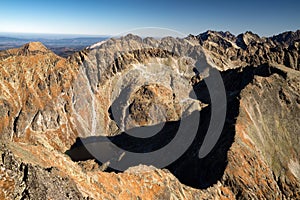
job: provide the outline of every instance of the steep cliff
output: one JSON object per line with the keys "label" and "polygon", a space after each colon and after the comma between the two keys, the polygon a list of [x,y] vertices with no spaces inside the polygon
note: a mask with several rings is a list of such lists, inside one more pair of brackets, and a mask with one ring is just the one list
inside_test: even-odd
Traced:
{"label": "steep cliff", "polygon": [[[208,31],[197,36],[191,35],[184,39],[167,37],[162,39],[142,38],[132,35],[128,35],[119,39],[113,38],[95,45],[66,59],[55,55],[40,43],[29,43],[18,49],[13,49],[0,52],[0,155],[0,199],[7,199],[270,199],[295,199],[300,198],[299,132],[300,128],[300,91],[299,32],[289,32],[268,38],[261,38],[257,35],[249,32],[235,36],[227,32]],[[199,157],[199,149],[207,144],[207,133],[210,129],[211,119],[215,115],[212,93],[222,94],[210,85],[209,79],[216,73],[220,74],[226,93],[222,104],[225,108],[225,122],[220,125],[222,131],[211,151],[203,157]],[[130,152],[149,155],[148,159],[134,160],[133,165],[126,165],[125,172],[119,172],[117,167],[122,161],[130,158]],[[155,158],[151,153],[163,149],[170,144],[172,151],[166,151]],[[109,148],[112,144],[117,146],[117,153]],[[141,163],[166,168],[158,169],[152,166],[138,165]],[[224,108],[218,108],[216,113],[221,115]],[[180,142],[174,142],[181,133]]]}

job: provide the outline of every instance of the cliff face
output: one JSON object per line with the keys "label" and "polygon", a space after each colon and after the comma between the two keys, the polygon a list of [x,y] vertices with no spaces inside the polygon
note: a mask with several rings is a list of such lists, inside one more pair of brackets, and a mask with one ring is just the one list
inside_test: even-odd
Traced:
{"label": "cliff face", "polygon": [[74,75],[78,73],[78,66],[70,63],[66,60],[57,56],[40,43],[36,42],[25,45],[19,49],[14,49],[1,52],[1,117],[1,123],[0,127],[2,140],[13,141],[39,143],[40,141],[43,145],[54,147],[59,149],[72,144],[74,140],[77,136],[76,131],[72,130],[72,125],[68,123],[70,115],[68,113],[71,100],[70,88]]}
{"label": "cliff face", "polygon": [[[209,31],[197,36],[190,36],[184,39],[166,38],[159,40],[148,38],[144,39],[131,35],[118,39],[111,39],[93,46],[66,59],[57,56],[39,43],[30,43],[20,48],[0,52],[0,132],[1,144],[0,199],[6,199],[136,199],[263,199],[295,199],[300,198],[299,132],[300,128],[300,91],[299,32],[288,32],[269,38],[262,38],[250,32],[235,36],[229,33]],[[185,120],[192,122],[183,132],[183,137],[190,137],[189,133],[195,130],[195,134],[187,148],[182,144],[175,147],[183,152],[174,151],[174,161],[165,165],[163,169],[141,165],[130,168],[122,173],[109,172],[121,159],[126,160],[129,151],[144,153],[156,151],[174,140],[181,124],[185,125]],[[210,153],[203,158],[198,157],[200,147],[204,144],[212,112],[212,101],[206,80],[214,73],[214,69],[219,69],[226,91],[226,115],[224,127],[216,144]],[[95,154],[93,144],[104,145],[108,142],[107,138],[125,150],[119,152],[117,159],[102,149]],[[146,138],[154,129],[160,136],[140,141],[128,136],[124,132]],[[93,158],[102,158],[103,154],[108,155],[96,163]],[[200,118],[191,118],[196,114],[200,114]],[[143,128],[139,126],[150,128],[150,132]]]}
{"label": "cliff face", "polygon": [[[224,172],[223,180],[230,185],[237,184],[234,191],[240,197],[265,199],[295,199],[299,198],[299,178],[297,178],[299,157],[299,149],[296,144],[299,140],[298,128],[299,124],[299,87],[297,86],[299,82],[299,72],[282,66],[277,66],[277,68],[269,69],[271,71],[260,71],[254,70],[254,75],[249,84],[243,88],[239,96],[239,113],[235,125],[235,132],[234,141],[228,153],[228,164]],[[247,79],[247,75],[243,79]]]}
{"label": "cliff face", "polygon": [[197,36],[201,44],[212,57],[212,61],[217,64],[218,69],[223,70],[241,67],[242,66],[258,66],[264,64],[281,64],[296,70],[299,70],[299,40],[300,30],[296,32],[288,32],[268,38],[261,38],[257,35],[251,32],[248,32],[235,36],[229,33],[208,31]]}

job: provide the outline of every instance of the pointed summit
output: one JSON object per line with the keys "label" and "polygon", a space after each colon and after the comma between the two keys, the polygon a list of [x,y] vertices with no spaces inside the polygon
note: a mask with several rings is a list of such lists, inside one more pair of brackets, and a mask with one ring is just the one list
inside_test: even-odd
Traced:
{"label": "pointed summit", "polygon": [[46,48],[41,42],[32,42],[28,43],[19,48],[10,50],[12,54],[14,51],[17,55],[21,55],[25,56],[29,55],[44,54],[51,52],[51,51]]}
{"label": "pointed summit", "polygon": [[40,42],[32,42],[28,43],[24,45],[23,45],[21,49],[27,52],[37,52],[35,51],[44,52],[48,52],[49,50]]}

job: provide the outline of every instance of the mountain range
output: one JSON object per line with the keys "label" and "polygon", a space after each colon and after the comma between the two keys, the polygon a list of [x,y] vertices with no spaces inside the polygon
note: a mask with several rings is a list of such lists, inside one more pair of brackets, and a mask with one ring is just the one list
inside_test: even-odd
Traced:
{"label": "mountain range", "polygon": [[[0,51],[0,199],[300,199],[300,193],[300,131],[300,31],[287,32],[271,37],[261,37],[249,31],[236,36],[228,32],[207,31],[198,35],[190,35],[185,38],[143,38],[130,34],[123,37],[103,40],[65,57],[57,55],[40,42],[30,42],[20,47]],[[164,148],[161,154],[150,154]],[[130,157],[133,151],[140,156]],[[149,135],[155,130],[158,135]]]}
{"label": "mountain range", "polygon": [[23,45],[30,42],[38,41],[43,43],[48,48],[54,52],[58,55],[64,57],[66,57],[91,45],[102,40],[104,40],[108,38],[109,37],[81,37],[61,36],[58,38],[53,36],[52,39],[50,36],[38,35],[37,35],[29,37],[29,36],[10,37],[4,36],[0,36],[0,50],[5,50],[5,49],[21,47]]}

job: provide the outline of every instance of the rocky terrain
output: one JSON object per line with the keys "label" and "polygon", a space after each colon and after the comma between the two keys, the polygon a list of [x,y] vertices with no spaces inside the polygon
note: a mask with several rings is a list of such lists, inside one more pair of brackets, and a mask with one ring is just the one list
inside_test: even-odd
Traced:
{"label": "rocky terrain", "polygon": [[[300,133],[300,31],[283,33],[269,38],[263,38],[253,33],[248,32],[235,36],[228,32],[208,31],[196,36],[190,35],[183,39],[168,37],[160,39],[146,38],[130,35],[101,42],[65,58],[59,57],[39,42],[29,43],[20,48],[0,51],[0,199],[300,199]],[[208,143],[212,123],[220,132],[220,136],[214,135],[217,143],[209,149]],[[198,152],[202,147],[207,147],[208,153]],[[218,76],[224,85],[218,85]],[[215,98],[219,104],[216,109]]]}

